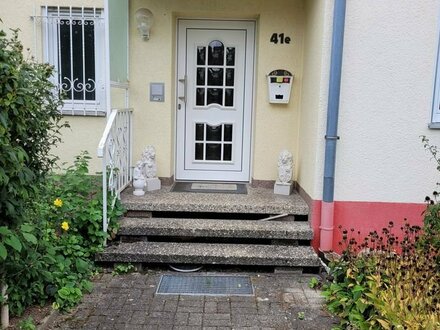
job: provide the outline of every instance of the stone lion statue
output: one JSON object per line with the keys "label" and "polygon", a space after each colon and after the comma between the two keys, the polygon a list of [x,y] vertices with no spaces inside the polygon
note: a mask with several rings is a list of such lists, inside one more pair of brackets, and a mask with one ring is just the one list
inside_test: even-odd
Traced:
{"label": "stone lion statue", "polygon": [[292,180],[293,162],[293,158],[292,154],[288,151],[287,150],[283,150],[280,154],[278,160],[278,179],[277,181],[281,183],[288,183]]}
{"label": "stone lion statue", "polygon": [[145,178],[155,178],[157,174],[156,156],[156,152],[154,146],[150,145],[148,146],[147,146],[142,154],[142,160],[141,160],[144,167],[144,173],[143,173]]}

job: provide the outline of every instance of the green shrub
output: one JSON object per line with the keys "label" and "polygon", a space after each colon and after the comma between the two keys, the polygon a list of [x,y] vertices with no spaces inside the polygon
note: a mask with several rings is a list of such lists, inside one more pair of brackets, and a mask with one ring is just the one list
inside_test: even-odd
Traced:
{"label": "green shrub", "polygon": [[[53,300],[57,308],[68,309],[81,298],[83,292],[91,289],[90,277],[94,273],[93,254],[100,250],[108,234],[102,232],[102,197],[99,178],[88,175],[88,154],[79,155],[73,166],[68,168],[63,175],[50,175],[57,158],[50,155],[50,151],[60,140],[60,130],[69,125],[61,123],[61,116],[58,109],[63,105],[50,80],[54,73],[53,67],[25,59],[22,46],[18,39],[17,31],[13,31],[12,38],[7,38],[5,31],[0,31],[0,214],[0,284],[8,284],[8,301],[12,314],[21,314],[26,307],[35,303],[43,304]],[[121,212],[118,203],[115,209],[108,214],[110,218],[119,216]]]}
{"label": "green shrub", "polygon": [[112,273],[113,276],[124,274],[127,274],[134,271],[135,269],[135,267],[130,263],[119,263],[114,266],[114,269]]}
{"label": "green shrub", "polygon": [[[400,229],[402,233],[400,241],[394,231],[392,221],[387,228],[383,228],[381,235],[376,232],[371,232],[361,243],[354,237],[354,230],[349,231],[343,230],[343,242],[346,246],[341,258],[331,263],[331,282],[325,285],[323,293],[326,298],[327,306],[330,311],[341,318],[341,329],[349,326],[360,329],[438,329],[440,325],[440,270],[436,261],[439,255],[439,249],[430,243],[429,234],[422,232],[419,226],[411,226],[406,222]],[[423,245],[419,244],[423,240]]]}
{"label": "green shrub", "polygon": [[[419,243],[422,244],[433,245],[436,249],[440,249],[440,204],[438,199],[439,193],[436,191],[434,191],[432,200],[429,196],[426,196],[425,200],[427,203],[427,207],[424,213],[424,228],[425,234],[422,241]],[[440,264],[440,259],[437,259],[437,264]]]}
{"label": "green shrub", "polygon": [[367,258],[357,258],[351,255],[345,255],[339,260],[335,260],[330,264],[331,272],[331,283],[325,284],[323,294],[326,299],[327,308],[332,313],[338,316],[341,320],[340,326],[344,328],[350,325],[360,329],[367,329],[374,326],[375,322],[370,322],[371,318],[376,312],[372,303],[368,298],[369,288],[367,278],[374,270],[374,260]]}
{"label": "green shrub", "polygon": [[36,328],[36,326],[31,316],[27,319],[23,320],[18,323],[18,328],[21,330],[35,330]]}
{"label": "green shrub", "polygon": [[60,99],[53,93],[54,85],[49,81],[54,72],[53,67],[25,59],[23,55],[23,47],[19,41],[17,31],[13,31],[13,37],[9,39],[4,31],[0,31],[0,166],[0,226],[15,228],[24,221],[24,216],[29,203],[38,191],[41,184],[57,159],[50,154],[50,149],[60,141],[60,129],[67,124],[61,124],[61,116],[58,110],[61,105]]}
{"label": "green shrub", "polygon": [[[92,288],[90,279],[96,270],[93,260],[94,254],[102,249],[104,240],[110,236],[102,231],[102,194],[99,177],[88,175],[88,163],[89,157],[86,152],[76,158],[74,165],[66,169],[64,174],[59,174],[48,176],[46,186],[41,192],[28,216],[29,221],[10,234],[17,236],[21,242],[21,248],[12,250],[5,262],[9,297],[9,304],[13,314],[21,314],[26,307],[35,303],[44,304],[50,301],[54,301],[54,307],[63,310],[71,308],[81,299],[83,292],[89,292]],[[119,202],[110,214],[111,220],[109,228],[110,233],[115,231],[114,220],[123,214]]]}

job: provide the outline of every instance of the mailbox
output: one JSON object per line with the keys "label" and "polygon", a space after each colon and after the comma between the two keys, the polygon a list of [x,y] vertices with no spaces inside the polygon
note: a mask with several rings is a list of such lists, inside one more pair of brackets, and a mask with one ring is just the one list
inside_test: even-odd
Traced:
{"label": "mailbox", "polygon": [[271,71],[268,76],[268,81],[269,103],[281,103],[285,104],[289,102],[291,90],[292,83],[294,77],[289,71],[281,69]]}

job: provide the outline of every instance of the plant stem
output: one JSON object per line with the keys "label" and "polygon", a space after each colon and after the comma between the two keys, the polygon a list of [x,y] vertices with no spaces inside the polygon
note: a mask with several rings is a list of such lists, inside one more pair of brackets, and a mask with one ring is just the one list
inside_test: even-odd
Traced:
{"label": "plant stem", "polygon": [[2,329],[5,329],[9,327],[9,308],[7,302],[8,297],[7,294],[7,286],[6,284],[2,284],[1,287],[1,296],[3,297],[4,301],[4,302],[1,306],[1,313],[0,317],[1,321],[1,325]]}

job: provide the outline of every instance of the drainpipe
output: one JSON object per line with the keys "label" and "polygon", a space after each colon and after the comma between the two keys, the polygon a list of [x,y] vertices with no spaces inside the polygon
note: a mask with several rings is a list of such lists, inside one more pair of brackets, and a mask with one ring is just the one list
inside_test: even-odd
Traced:
{"label": "drainpipe", "polygon": [[329,251],[333,249],[334,205],[334,183],[336,152],[336,144],[339,137],[337,134],[340,91],[343,47],[346,4],[346,0],[335,0],[334,8],[333,25],[329,86],[329,91],[327,117],[327,125],[325,139],[325,156],[324,171],[323,194],[323,201],[321,209],[320,240],[320,251]]}

